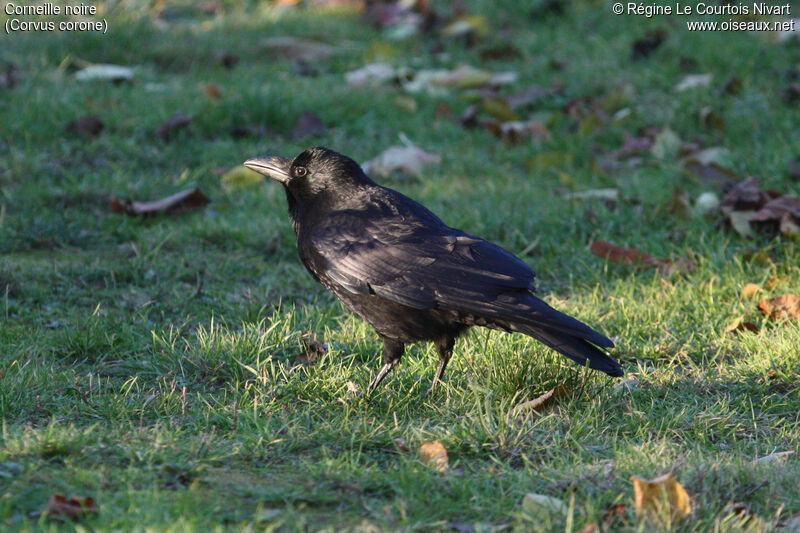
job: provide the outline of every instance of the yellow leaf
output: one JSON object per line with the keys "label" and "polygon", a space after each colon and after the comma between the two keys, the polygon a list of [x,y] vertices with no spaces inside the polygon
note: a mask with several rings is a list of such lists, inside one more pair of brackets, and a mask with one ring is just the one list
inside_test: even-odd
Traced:
{"label": "yellow leaf", "polygon": [[538,397],[532,400],[526,401],[514,407],[510,412],[510,416],[514,417],[528,411],[540,411],[553,406],[562,398],[566,396],[569,392],[568,386],[560,384],[554,388]]}
{"label": "yellow leaf", "polygon": [[438,439],[432,442],[422,444],[419,449],[420,460],[430,467],[442,473],[443,473],[449,468],[449,460],[447,451],[440,441]]}
{"label": "yellow leaf", "polygon": [[685,489],[677,482],[672,474],[669,473],[654,479],[648,480],[635,476],[630,476],[633,483],[635,504],[638,515],[647,512],[658,514],[665,502],[669,507],[669,516],[671,520],[682,518],[691,513],[691,505],[689,496]]}
{"label": "yellow leaf", "polygon": [[752,299],[756,292],[760,290],[759,286],[753,283],[748,283],[741,289],[741,295],[742,299],[748,300]]}
{"label": "yellow leaf", "polygon": [[221,176],[223,186],[227,189],[242,189],[254,187],[264,182],[264,178],[260,174],[243,166],[236,166]]}

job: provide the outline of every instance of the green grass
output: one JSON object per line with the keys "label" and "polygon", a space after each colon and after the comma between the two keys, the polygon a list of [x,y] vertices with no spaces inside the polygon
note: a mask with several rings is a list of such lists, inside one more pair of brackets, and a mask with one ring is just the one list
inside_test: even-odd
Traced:
{"label": "green grass", "polygon": [[[0,89],[0,530],[6,531],[437,530],[472,525],[476,531],[506,524],[515,530],[580,531],[618,502],[626,505],[624,516],[608,526],[616,531],[651,531],[656,525],[636,519],[630,475],[653,477],[671,470],[693,497],[694,513],[672,528],[683,531],[765,531],[800,510],[797,459],[757,467],[753,458],[799,447],[800,323],[769,324],[739,292],[745,283],[775,282],[758,297],[800,292],[800,249],[796,240],[743,239],[725,228],[718,217],[675,217],[660,208],[679,186],[693,198],[710,188],[682,171],[677,161],[646,156],[643,164],[610,177],[593,166],[594,155],[621,147],[624,132],[668,126],[683,139],[729,148],[732,168],[782,192],[799,194],[800,184],[787,179],[787,163],[798,155],[798,105],[779,98],[800,58],[797,43],[777,44],[766,33],[687,33],[680,18],[615,17],[603,2],[570,2],[563,13],[529,19],[530,2],[468,3],[469,11],[486,16],[494,32],[472,47],[431,34],[391,43],[350,9],[275,9],[264,3],[225,0],[218,15],[199,15],[188,2],[157,9],[148,3],[105,4],[109,34],[26,33],[0,36],[0,63],[17,66],[18,86]],[[378,337],[314,282],[298,261],[282,191],[275,185],[227,192],[214,171],[266,152],[290,157],[311,144],[323,144],[364,162],[397,142],[401,132],[443,160],[416,180],[386,183],[425,203],[452,225],[488,238],[525,257],[538,273],[541,292],[550,303],[609,334],[619,343],[614,355],[640,386],[620,392],[612,379],[582,370],[527,337],[477,329],[458,341],[442,390],[426,397],[437,357],[431,345],[413,346],[379,392],[368,400],[347,394],[348,380],[364,390],[382,361]],[[434,112],[443,103],[458,117],[471,94],[418,95],[415,114],[396,105],[401,88],[349,89],[343,74],[374,59],[375,49],[392,50],[394,65],[449,69],[463,62],[494,71],[516,71],[520,79],[502,94],[559,81],[565,89],[538,104],[535,113],[548,119],[552,137],[511,145]],[[206,210],[181,216],[134,219],[109,212],[107,197],[156,198],[197,185],[213,200]],[[694,255],[697,269],[670,277],[608,263],[587,251],[594,238],[635,247],[659,257]],[[339,49],[308,78],[263,49],[263,39],[278,35],[312,37]],[[91,496],[100,510],[76,523],[34,516],[53,494]],[[138,66],[132,83],[76,83],[68,65],[77,60]],[[563,383],[572,391],[544,415],[510,416],[512,407]],[[630,109],[623,121],[583,122],[560,112],[568,102],[582,98],[613,113]],[[568,515],[532,516],[519,505],[525,493],[546,494],[571,505]],[[437,438],[447,447],[452,469],[441,475],[419,462],[416,447]],[[615,207],[566,200],[561,191],[616,186],[622,197]],[[315,111],[328,127],[322,138],[296,141],[288,134],[302,111]],[[656,26],[668,30],[665,44],[644,60],[631,60],[631,43]],[[691,72],[714,74],[712,86],[674,94],[684,57],[695,61]],[[107,128],[94,140],[66,133],[66,124],[87,113],[101,117]],[[179,108],[195,120],[167,144],[154,134],[160,123]],[[539,151],[572,155],[554,168],[530,172],[524,163]],[[328,353],[306,366],[294,362],[310,337],[330,344]],[[481,61],[480,49],[508,41],[520,49],[517,57]],[[723,329],[741,314],[762,326],[758,334],[729,335]],[[229,131],[243,124],[271,130],[266,137],[234,138]],[[697,117],[705,105],[726,121],[723,128],[706,128]],[[199,88],[212,81],[222,97],[210,101]],[[738,94],[720,90],[734,75],[742,81]],[[241,59],[230,71],[219,62],[225,52]],[[407,439],[411,453],[397,451],[395,438]],[[731,509],[734,502],[749,508],[744,520]],[[583,221],[588,208],[598,220]]]}

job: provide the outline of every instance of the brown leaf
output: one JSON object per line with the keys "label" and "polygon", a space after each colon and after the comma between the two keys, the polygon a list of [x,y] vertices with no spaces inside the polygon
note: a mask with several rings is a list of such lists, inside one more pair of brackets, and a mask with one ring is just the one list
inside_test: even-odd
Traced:
{"label": "brown leaf", "polygon": [[166,142],[177,132],[187,127],[193,119],[180,110],[175,112],[162,123],[157,130],[157,136]]}
{"label": "brown leaf", "polygon": [[649,254],[636,250],[615,245],[605,241],[595,241],[590,245],[590,250],[593,254],[616,263],[631,265],[640,265],[646,267],[657,267],[663,263]]}
{"label": "brown leaf", "polygon": [[723,197],[720,206],[721,210],[727,214],[733,211],[757,211],[766,203],[768,199],[766,195],[760,191],[758,180],[752,178],[748,178],[738,184]]}
{"label": "brown leaf", "polygon": [[69,518],[73,520],[77,520],[84,516],[98,511],[97,505],[93,498],[87,497],[72,496],[68,498],[61,495],[53,495],[38,514],[45,514],[49,516]]}
{"label": "brown leaf", "polygon": [[741,294],[742,299],[747,300],[752,299],[756,292],[760,290],[760,288],[757,284],[751,283],[747,283],[742,287]]}
{"label": "brown leaf", "polygon": [[648,480],[635,476],[631,476],[634,488],[634,498],[635,506],[639,515],[646,513],[653,513],[658,516],[663,504],[667,503],[671,520],[682,518],[691,513],[691,504],[689,496],[685,489],[676,481],[671,472],[654,479]]}
{"label": "brown leaf", "polygon": [[432,442],[422,444],[419,449],[420,460],[430,467],[442,473],[443,473],[449,468],[449,460],[447,451],[440,441],[438,439]]}
{"label": "brown leaf", "polygon": [[[305,348],[304,351],[297,353],[292,362],[293,365],[303,365],[305,366],[315,364],[319,358],[327,353],[328,349],[327,343],[322,343],[315,339],[304,339]],[[350,382],[348,382],[348,393],[350,389]]]}
{"label": "brown leaf", "polygon": [[796,228],[800,225],[800,198],[788,195],[784,195],[768,201],[762,208],[758,210],[750,220],[750,224],[756,229],[762,231],[766,231],[771,234],[780,231],[785,234],[796,232]]}
{"label": "brown leaf", "polygon": [[771,320],[790,319],[796,319],[800,318],[800,297],[793,294],[786,294],[777,298],[764,300],[758,303],[758,308],[760,312]]}
{"label": "brown leaf", "polygon": [[310,137],[316,137],[324,135],[326,131],[326,129],[320,118],[315,114],[311,112],[304,112],[298,119],[291,133],[292,137],[297,140],[301,140]]}
{"label": "brown leaf", "polygon": [[201,91],[205,97],[211,100],[218,100],[221,95],[221,90],[219,86],[214,82],[210,82],[201,86]]}
{"label": "brown leaf", "polygon": [[520,403],[510,411],[509,416],[514,417],[528,411],[534,411],[539,412],[556,405],[560,399],[566,397],[569,393],[569,388],[563,384],[559,384],[554,388],[534,399]]}
{"label": "brown leaf", "polygon": [[744,321],[744,316],[739,316],[730,324],[725,328],[724,333],[731,334],[736,334],[744,332],[758,333],[759,327],[755,324],[751,322]]}
{"label": "brown leaf", "polygon": [[91,115],[85,115],[71,122],[67,126],[67,130],[73,134],[92,138],[98,136],[104,128],[104,123],[98,117]]}
{"label": "brown leaf", "polygon": [[160,200],[149,202],[138,202],[128,199],[121,201],[115,196],[110,197],[110,208],[112,212],[119,213],[124,213],[133,216],[143,216],[159,214],[163,213],[173,215],[201,208],[208,204],[210,201],[198,188],[184,190]]}
{"label": "brown leaf", "polygon": [[625,504],[621,503],[617,503],[608,508],[604,514],[603,519],[603,523],[608,523],[613,521],[620,517],[624,517],[626,512],[626,508]]}
{"label": "brown leaf", "polygon": [[633,60],[637,60],[646,58],[662,45],[666,37],[666,31],[662,28],[656,28],[647,32],[644,37],[636,40],[632,46],[632,56]]}

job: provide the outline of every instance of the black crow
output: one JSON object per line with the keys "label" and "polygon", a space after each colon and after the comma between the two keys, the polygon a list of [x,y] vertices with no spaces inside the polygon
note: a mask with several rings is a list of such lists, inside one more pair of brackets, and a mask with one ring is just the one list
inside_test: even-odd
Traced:
{"label": "black crow", "polygon": [[451,356],[455,339],[473,325],[529,335],[580,364],[618,377],[624,374],[619,364],[599,348],[613,348],[613,341],[579,321],[556,310],[533,295],[535,273],[527,264],[501,247],[446,225],[427,208],[398,192],[374,183],[352,159],[324,147],[307,149],[292,160],[273,156],[249,159],[243,165],[280,183],[285,191],[300,258],[312,276],[334,294],[351,311],[363,318],[377,331],[384,344],[384,364],[367,389],[370,394],[401,359],[406,343],[429,340],[434,342],[440,359],[431,386],[431,391],[440,380]]}

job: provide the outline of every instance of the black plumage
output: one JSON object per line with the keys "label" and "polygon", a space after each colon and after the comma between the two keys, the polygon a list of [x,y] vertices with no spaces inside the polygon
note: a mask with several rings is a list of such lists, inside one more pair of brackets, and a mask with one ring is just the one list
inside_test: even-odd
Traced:
{"label": "black plumage", "polygon": [[583,323],[550,307],[533,294],[535,273],[526,263],[497,245],[448,226],[425,207],[394,190],[377,185],[353,160],[328,149],[319,147],[306,150],[292,160],[272,156],[249,159],[244,165],[283,184],[300,257],[309,272],[351,310],[369,323],[384,341],[384,364],[368,388],[371,393],[399,361],[407,343],[427,340],[434,341],[440,358],[431,388],[440,380],[452,354],[455,338],[474,325],[529,335],[580,364],[616,376],[623,375],[620,365],[599,348],[613,348],[613,342]]}

